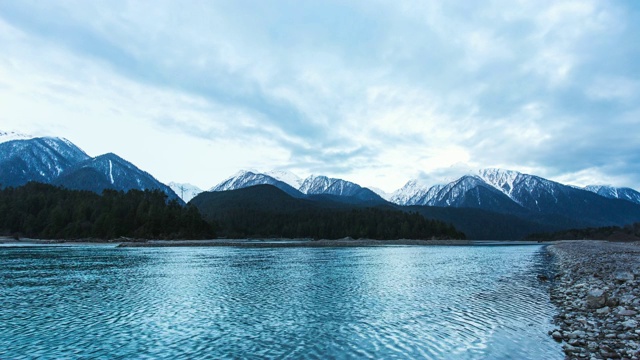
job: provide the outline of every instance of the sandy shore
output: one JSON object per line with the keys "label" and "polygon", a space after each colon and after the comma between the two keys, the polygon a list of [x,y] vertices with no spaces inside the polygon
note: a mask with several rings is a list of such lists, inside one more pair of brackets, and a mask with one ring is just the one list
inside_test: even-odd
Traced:
{"label": "sandy shore", "polygon": [[640,359],[640,249],[640,243],[616,243],[600,241],[573,241],[559,243],[547,248],[553,259],[556,274],[551,287],[551,299],[560,310],[554,321],[558,329],[549,333],[553,338],[562,342],[567,359]]}

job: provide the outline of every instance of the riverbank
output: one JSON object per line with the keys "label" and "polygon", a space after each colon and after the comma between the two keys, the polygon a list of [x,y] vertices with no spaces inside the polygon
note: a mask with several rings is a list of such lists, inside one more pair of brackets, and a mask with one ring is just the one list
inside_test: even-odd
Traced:
{"label": "riverbank", "polygon": [[405,246],[506,246],[529,245],[541,245],[539,241],[501,241],[457,240],[453,239],[447,240],[423,240],[407,239],[387,240],[357,239],[347,238],[330,240],[324,239],[319,240],[307,239],[219,239],[197,240],[149,240],[122,238],[108,240],[100,239],[56,240],[22,238],[17,240],[9,237],[0,237],[0,246],[11,246],[66,245],[70,246],[77,245],[112,245],[120,247],[196,247],[203,246],[264,248],[271,247],[275,248],[284,247],[363,247],[400,245]]}
{"label": "riverbank", "polygon": [[567,359],[640,359],[640,242],[624,243],[597,241],[570,241],[558,243],[547,248],[552,256],[556,273],[551,285],[551,300],[559,309],[558,315],[553,319],[558,329],[549,334],[555,339],[562,342]]}
{"label": "riverbank", "polygon": [[327,240],[295,239],[226,239],[204,240],[152,240],[141,242],[123,242],[118,247],[182,247],[205,246],[256,248],[278,248],[301,247],[363,247],[380,246],[399,245],[416,246],[439,245],[471,245],[473,242],[466,240],[415,240],[409,239],[387,240],[355,239],[345,238],[347,239]]}

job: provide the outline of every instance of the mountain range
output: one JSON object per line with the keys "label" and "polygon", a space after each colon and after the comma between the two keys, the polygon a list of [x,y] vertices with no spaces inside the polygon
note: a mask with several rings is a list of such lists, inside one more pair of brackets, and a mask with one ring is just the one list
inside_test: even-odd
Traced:
{"label": "mountain range", "polygon": [[[412,179],[401,188],[391,194],[367,188],[346,180],[319,175],[313,175],[303,179],[289,172],[280,170],[262,173],[255,171],[241,171],[211,188],[208,192],[227,192],[259,185],[268,185],[279,189],[291,198],[314,202],[392,208],[418,212],[432,218],[452,223],[464,231],[490,238],[491,233],[486,233],[468,217],[482,218],[491,223],[490,219],[498,219],[494,227],[495,234],[500,226],[512,229],[511,234],[534,231],[547,231],[594,226],[618,226],[640,221],[640,193],[634,189],[592,185],[582,188],[566,185],[536,176],[502,169],[484,169],[444,184],[428,185]],[[167,186],[129,162],[112,153],[91,157],[67,139],[51,137],[37,137],[0,131],[0,186],[20,186],[32,181],[53,184],[71,189],[86,190],[101,193],[104,189],[127,190],[159,189],[171,199],[187,202],[198,197],[202,190],[192,185],[183,183],[171,183]],[[512,224],[519,224],[517,230]]]}
{"label": "mountain range", "polygon": [[384,206],[419,212],[427,217],[451,223],[472,238],[495,239],[522,237],[533,232],[554,231],[562,229],[622,225],[640,221],[640,193],[632,189],[607,187],[603,186],[582,188],[566,185],[536,176],[502,169],[484,169],[476,173],[463,176],[449,183],[430,186],[426,186],[415,180],[411,180],[402,188],[391,194],[384,194],[386,198],[369,189],[348,181],[320,176],[311,176],[303,180],[289,181],[284,179],[300,179],[294,175],[283,171],[264,173],[241,171],[212,188],[210,192],[226,192],[261,185],[270,185],[278,188],[293,198],[347,203],[353,205]]}
{"label": "mountain range", "polygon": [[170,200],[182,201],[171,188],[161,183],[148,173],[141,170],[129,162],[112,153],[102,155],[92,158],[79,148],[68,140],[62,138],[48,137],[33,138],[26,136],[15,136],[15,133],[2,133],[0,145],[0,186],[9,187],[17,187],[32,181],[56,185],[75,190],[85,190],[101,193],[106,189],[126,191],[134,189],[139,190],[159,190],[165,193]]}

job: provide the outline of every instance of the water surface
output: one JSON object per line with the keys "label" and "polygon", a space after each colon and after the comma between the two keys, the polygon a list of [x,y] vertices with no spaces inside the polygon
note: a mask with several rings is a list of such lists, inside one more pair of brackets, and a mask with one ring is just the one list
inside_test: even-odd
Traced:
{"label": "water surface", "polygon": [[497,246],[329,248],[136,248],[122,249],[104,246],[75,246],[71,247],[42,247],[0,248],[0,358],[200,358],[404,358],[451,359],[563,359],[561,348],[547,334],[554,311],[544,287],[535,277],[545,269],[544,251],[540,246]]}

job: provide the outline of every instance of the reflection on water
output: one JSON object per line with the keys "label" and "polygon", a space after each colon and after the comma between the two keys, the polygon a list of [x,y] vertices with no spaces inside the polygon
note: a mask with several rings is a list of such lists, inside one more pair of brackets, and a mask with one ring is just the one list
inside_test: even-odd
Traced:
{"label": "reflection on water", "polygon": [[536,246],[513,246],[509,247],[421,247],[240,249],[236,248],[164,248],[120,249],[108,247],[58,247],[0,248],[0,358],[207,358],[409,358],[458,359],[563,358],[560,348],[547,334],[554,309],[548,300],[546,290],[536,280],[537,273],[544,270],[543,252]]}

